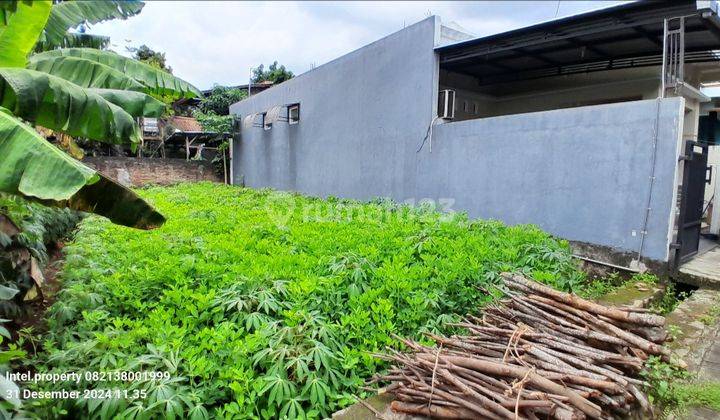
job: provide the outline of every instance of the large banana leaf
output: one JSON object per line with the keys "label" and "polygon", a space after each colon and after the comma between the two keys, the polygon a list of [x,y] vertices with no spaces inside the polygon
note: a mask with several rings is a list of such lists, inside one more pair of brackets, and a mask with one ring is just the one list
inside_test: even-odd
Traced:
{"label": "large banana leaf", "polygon": [[10,16],[15,12],[17,8],[18,0],[7,0],[3,1],[0,1],[0,34],[4,29],[4,27],[8,24]]}
{"label": "large banana leaf", "polygon": [[139,143],[141,139],[139,128],[131,115],[93,91],[84,89],[67,81],[51,75],[31,70],[18,68],[0,68],[0,106],[8,109],[15,115],[26,120],[48,128],[75,136],[119,144],[128,143]]}
{"label": "large banana leaf", "polygon": [[157,68],[110,51],[99,50],[88,48],[68,48],[49,51],[36,54],[30,57],[30,63],[53,57],[76,57],[104,64],[115,69],[136,80],[147,87],[146,92],[164,96],[168,96],[176,98],[202,97],[202,92],[189,83]]}
{"label": "large banana leaf", "polygon": [[88,89],[88,91],[95,93],[101,96],[106,100],[120,107],[134,117],[160,117],[166,109],[166,105],[162,102],[149,95],[139,92],[110,89]]}
{"label": "large banana leaf", "polygon": [[84,33],[75,33],[67,32],[59,44],[52,44],[48,42],[44,33],[41,36],[35,47],[35,52],[40,52],[50,50],[56,48],[68,48],[83,47],[99,49],[106,49],[110,43],[110,37]]}
{"label": "large banana leaf", "polygon": [[81,24],[86,23],[93,24],[107,20],[114,19],[125,19],[140,13],[144,5],[141,1],[126,0],[124,1],[64,1],[57,4],[53,5],[49,18],[45,27],[45,42],[48,47],[57,47],[62,46],[64,40],[68,29],[75,28]]}
{"label": "large banana leaf", "polygon": [[50,205],[69,207],[77,210],[91,212],[107,217],[114,223],[144,229],[151,229],[162,225],[166,219],[130,190],[116,183],[92,169],[71,158],[41,137],[30,127],[16,119],[5,110],[0,109],[0,154],[3,158],[0,174],[0,191],[18,195]]}
{"label": "large banana leaf", "polygon": [[50,15],[51,1],[34,1],[32,2],[18,2],[13,4],[15,11],[11,14],[3,13],[3,19],[0,23],[0,67],[25,67],[27,56],[33,49]]}
{"label": "large banana leaf", "polygon": [[79,86],[87,88],[100,88],[141,91],[146,90],[145,86],[134,79],[115,69],[100,63],[76,57],[47,57],[39,59],[34,59],[28,63],[27,68],[56,76],[69,81]]}

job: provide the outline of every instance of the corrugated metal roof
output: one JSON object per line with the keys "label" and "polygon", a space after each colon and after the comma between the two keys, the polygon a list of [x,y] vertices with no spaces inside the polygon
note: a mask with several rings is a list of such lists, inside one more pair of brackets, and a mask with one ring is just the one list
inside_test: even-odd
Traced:
{"label": "corrugated metal roof", "polygon": [[484,85],[502,82],[631,67],[654,66],[660,64],[663,45],[663,23],[666,18],[685,17],[685,62],[717,61],[718,56],[710,51],[720,48],[720,25],[717,19],[716,2],[698,2],[685,0],[659,2],[651,1],[630,3],[554,20],[498,34],[469,40],[437,48],[442,68],[476,77]]}

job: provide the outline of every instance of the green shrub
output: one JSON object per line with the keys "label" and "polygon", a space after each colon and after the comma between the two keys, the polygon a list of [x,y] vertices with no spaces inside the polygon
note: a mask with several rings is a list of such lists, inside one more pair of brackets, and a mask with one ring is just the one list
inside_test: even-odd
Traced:
{"label": "green shrub", "polygon": [[[69,413],[73,416],[176,416],[241,418],[324,417],[354,402],[354,395],[363,396],[362,384],[386,365],[370,354],[398,344],[392,334],[420,336],[423,331],[443,331],[445,323],[477,310],[492,298],[477,287],[499,281],[499,272],[518,270],[564,290],[579,287],[585,278],[572,259],[568,245],[531,226],[506,226],[496,221],[469,221],[464,214],[441,214],[426,206],[411,208],[380,199],[366,204],[332,198],[324,200],[265,190],[252,190],[207,183],[148,189],[141,194],[167,216],[168,222],[158,230],[146,232],[119,227],[95,216],[84,220],[74,242],[65,248],[64,288],[50,314],[50,330],[44,342],[45,353],[35,362],[38,371],[153,370],[170,372],[172,379],[123,383],[87,383],[81,387],[118,387],[146,391],[147,398],[35,402],[36,413]],[[72,384],[55,384],[54,388],[78,388]]]}
{"label": "green shrub", "polygon": [[48,254],[47,245],[55,242],[67,236],[75,227],[81,218],[81,213],[65,208],[46,207],[38,204],[29,202],[19,197],[0,194],[0,215],[7,217],[19,231],[16,235],[11,228],[6,232],[0,231],[0,288],[6,287],[17,291],[12,299],[0,299],[0,318],[8,318],[15,319],[21,315],[23,308],[22,302],[27,292],[33,287],[34,283],[31,277],[31,257],[35,258],[41,269],[48,261]]}
{"label": "green shrub", "polygon": [[8,246],[13,239],[17,241],[16,245],[26,247],[40,263],[46,263],[48,258],[46,245],[59,240],[67,236],[82,218],[82,213],[65,208],[48,207],[33,203],[16,196],[0,194],[0,213],[10,218],[17,226],[21,232],[16,238],[0,238],[0,248]]}

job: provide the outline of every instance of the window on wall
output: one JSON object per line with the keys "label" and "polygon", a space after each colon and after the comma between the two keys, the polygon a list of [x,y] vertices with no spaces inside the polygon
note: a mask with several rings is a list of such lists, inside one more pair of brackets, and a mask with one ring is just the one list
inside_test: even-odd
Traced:
{"label": "window on wall", "polygon": [[298,104],[288,105],[288,123],[292,125],[293,124],[298,124],[300,120],[300,105]]}
{"label": "window on wall", "polygon": [[266,113],[262,113],[261,115],[262,125],[264,130],[270,130],[272,127],[272,122],[267,119],[267,115]]}

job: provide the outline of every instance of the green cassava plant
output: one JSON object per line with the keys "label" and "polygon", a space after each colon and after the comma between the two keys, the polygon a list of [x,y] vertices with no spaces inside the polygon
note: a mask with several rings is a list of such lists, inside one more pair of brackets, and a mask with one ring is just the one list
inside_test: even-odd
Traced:
{"label": "green cassava plant", "polygon": [[[148,396],[118,400],[62,400],[34,401],[31,409],[41,417],[63,412],[72,417],[130,418],[182,417],[209,418],[322,418],[366,395],[362,387],[371,376],[387,367],[372,355],[388,346],[399,347],[394,334],[422,338],[423,332],[449,332],[445,323],[458,321],[463,314],[477,311],[493,298],[477,287],[499,281],[500,271],[520,271],[559,288],[582,288],[584,277],[573,260],[567,243],[553,238],[533,226],[506,226],[496,221],[472,221],[462,214],[443,214],[426,207],[410,207],[382,200],[365,203],[331,198],[324,200],[265,190],[258,191],[208,183],[146,189],[140,193],[169,217],[164,227],[148,232],[121,229],[96,216],[84,219],[74,241],[66,247],[66,263],[62,275],[64,287],[50,311],[49,331],[42,341],[43,349],[31,363],[40,372],[151,370],[171,371],[171,378],[163,381],[144,381],[133,386]],[[122,383],[85,383],[81,387],[128,387]],[[41,384],[36,387],[51,390],[53,385]]]}

